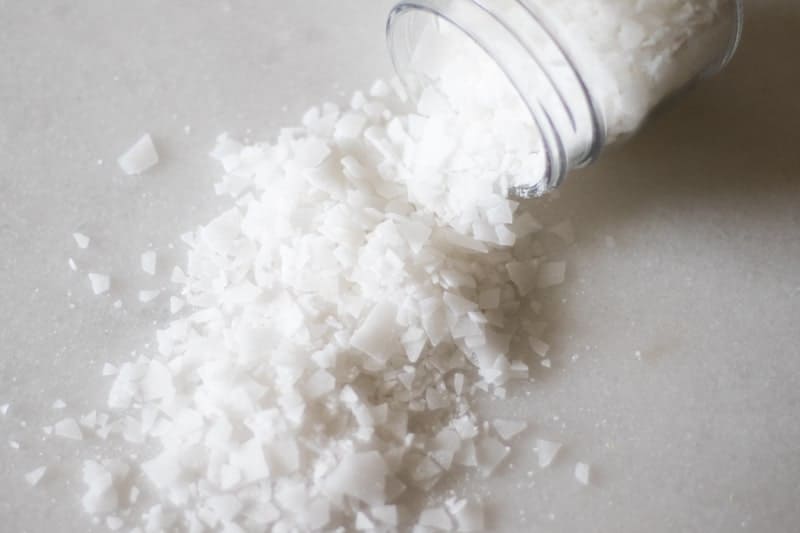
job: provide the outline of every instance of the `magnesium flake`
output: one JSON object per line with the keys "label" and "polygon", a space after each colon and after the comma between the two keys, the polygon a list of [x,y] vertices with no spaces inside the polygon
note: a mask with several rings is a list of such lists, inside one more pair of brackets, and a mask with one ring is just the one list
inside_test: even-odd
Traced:
{"label": "magnesium flake", "polygon": [[[484,530],[483,503],[475,494],[442,500],[434,490],[447,476],[467,471],[483,479],[494,474],[508,457],[515,437],[527,429],[527,422],[506,419],[482,420],[472,404],[478,396],[504,398],[512,382],[529,380],[529,366],[548,350],[540,339],[547,325],[539,315],[538,292],[564,281],[566,265],[545,257],[542,225],[507,195],[507,186],[494,179],[515,166],[501,156],[503,143],[480,149],[496,150],[475,169],[464,164],[479,150],[475,139],[456,135],[465,120],[442,94],[423,94],[415,108],[398,83],[377,82],[368,93],[357,93],[346,110],[328,102],[305,113],[301,127],[283,129],[274,143],[245,145],[223,134],[211,154],[226,171],[214,191],[231,199],[217,217],[180,238],[190,248],[185,266],[171,270],[181,294],[169,298],[173,320],[157,334],[157,354],[102,369],[113,380],[106,408],[54,426],[57,436],[115,438],[155,450],[129,461],[86,461],[84,508],[112,529],[132,526],[145,533],[176,528],[180,531]],[[109,291],[108,277],[89,274],[96,293]],[[147,251],[141,258],[142,271],[155,273],[156,255]],[[141,494],[123,490],[134,474],[145,481]],[[538,454],[548,465],[557,451],[540,444]],[[139,301],[153,301],[161,291],[141,290]],[[469,127],[476,129],[480,118],[472,116]],[[482,172],[485,178],[464,186]]]}
{"label": "magnesium flake", "polygon": [[132,146],[123,154],[118,159],[118,164],[125,174],[130,175],[138,175],[148,170],[154,166],[159,162],[159,156],[153,141],[149,134],[145,134]]}

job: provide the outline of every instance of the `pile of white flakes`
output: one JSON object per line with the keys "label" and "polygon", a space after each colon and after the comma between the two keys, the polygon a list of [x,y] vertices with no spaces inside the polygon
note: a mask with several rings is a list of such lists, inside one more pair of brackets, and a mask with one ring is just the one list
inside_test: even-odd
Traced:
{"label": "pile of white flakes", "polygon": [[[157,334],[158,354],[102,369],[113,378],[107,408],[57,423],[50,431],[65,438],[120,438],[144,449],[158,449],[146,459],[85,461],[83,507],[109,528],[151,533],[163,531],[480,531],[485,530],[483,502],[474,495],[435,490],[448,475],[491,476],[509,454],[512,440],[527,429],[526,421],[480,418],[472,404],[476,396],[503,398],[513,380],[531,380],[531,368],[550,368],[537,291],[563,283],[566,263],[547,259],[539,221],[508,197],[502,183],[483,182],[478,195],[462,169],[460,138],[445,134],[460,119],[447,102],[427,93],[414,108],[400,84],[376,82],[367,94],[355,93],[347,110],[330,103],[306,112],[300,127],[281,130],[276,143],[245,146],[223,134],[212,154],[226,170],[215,191],[230,198],[225,210],[207,224],[181,237],[190,249],[185,268],[175,267],[171,279],[182,288],[169,302],[175,319]],[[541,467],[550,466],[561,444],[538,439],[535,450]],[[158,159],[145,149],[125,159],[126,172],[136,173]],[[91,273],[94,293],[112,291],[108,275]],[[156,273],[157,255],[147,251],[140,259],[143,271]],[[576,473],[581,483],[589,483],[588,465],[579,465]],[[561,224],[553,232],[571,240],[571,229]],[[442,195],[450,202],[442,209],[431,208]],[[35,485],[45,470],[31,472],[28,481]],[[139,300],[148,301],[158,296],[142,290]],[[75,234],[79,246],[89,246],[89,238]],[[420,183],[423,168],[429,193]]]}

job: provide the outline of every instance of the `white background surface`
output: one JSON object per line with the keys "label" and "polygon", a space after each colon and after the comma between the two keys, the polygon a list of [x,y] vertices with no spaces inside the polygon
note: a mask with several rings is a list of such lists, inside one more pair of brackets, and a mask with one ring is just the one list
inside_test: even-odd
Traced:
{"label": "white background surface", "polygon": [[[751,4],[744,44],[732,67],[659,116],[636,140],[571,179],[558,199],[541,207],[552,220],[571,217],[580,239],[570,252],[569,283],[549,295],[555,368],[501,409],[533,423],[500,475],[479,489],[493,504],[489,522],[493,531],[612,532],[791,532],[800,529],[800,131],[799,5],[792,0],[764,0]],[[162,305],[142,306],[135,299],[137,289],[168,286],[166,268],[152,281],[139,270],[139,254],[149,246],[180,262],[183,254],[167,247],[180,233],[208,220],[216,208],[211,186],[220,170],[205,156],[220,131],[266,140],[310,105],[360,87],[390,71],[383,44],[383,24],[390,0],[137,1],[0,0],[0,402],[13,404],[0,421],[0,532],[88,531],[90,524],[80,512],[79,459],[110,454],[108,445],[42,439],[41,426],[103,406],[108,383],[99,377],[102,361],[121,361],[153,339],[154,323],[167,317]],[[163,158],[157,169],[139,178],[123,177],[114,159],[145,131],[152,132]],[[532,440],[541,435],[568,443],[555,466],[542,472],[533,466]],[[112,272],[113,296],[91,297],[86,271]],[[577,459],[593,464],[593,486],[581,489],[571,476]],[[40,487],[28,489],[22,474],[42,464],[52,465]],[[71,238],[78,230],[94,239],[89,251],[79,251]],[[62,413],[49,407],[57,397],[70,404]],[[72,274],[66,264],[74,256],[81,272]],[[118,297],[126,303],[120,312],[110,305]],[[8,439],[20,441],[21,450],[10,449]]]}

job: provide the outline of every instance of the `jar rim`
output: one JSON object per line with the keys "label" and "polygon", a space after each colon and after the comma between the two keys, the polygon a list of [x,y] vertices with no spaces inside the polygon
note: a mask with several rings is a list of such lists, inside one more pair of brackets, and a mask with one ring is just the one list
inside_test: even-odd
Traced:
{"label": "jar rim", "polygon": [[[386,29],[389,51],[395,71],[405,84],[413,68],[415,21],[409,14],[425,14],[450,24],[490,57],[525,106],[529,116],[539,134],[545,169],[531,179],[532,186],[512,189],[509,193],[523,197],[539,196],[559,185],[570,170],[588,165],[595,160],[611,138],[619,140],[636,129],[608,132],[606,110],[596,98],[595,91],[586,81],[586,72],[591,72],[591,64],[579,63],[557,20],[553,20],[546,9],[522,0],[516,0],[508,4],[509,12],[498,13],[481,0],[404,0],[395,5],[388,18]],[[694,73],[693,82],[716,74],[731,61],[741,41],[744,22],[744,0],[728,0],[733,8],[727,45],[723,44],[716,59]],[[642,120],[649,114],[643,112]],[[554,68],[556,62],[561,70]]]}

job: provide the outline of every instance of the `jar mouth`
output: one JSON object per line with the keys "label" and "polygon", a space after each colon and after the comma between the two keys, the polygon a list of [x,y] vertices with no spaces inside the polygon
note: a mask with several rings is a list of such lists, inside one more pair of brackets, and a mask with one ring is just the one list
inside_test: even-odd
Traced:
{"label": "jar mouth", "polygon": [[[512,21],[499,17],[474,0],[418,0],[399,3],[391,12],[387,25],[387,42],[395,71],[406,85],[418,86],[420,74],[415,61],[420,56],[421,34],[432,25],[443,24],[456,29],[492,61],[519,99],[539,134],[542,164],[539,175],[526,176],[526,183],[511,187],[509,195],[525,198],[539,196],[558,186],[571,168],[587,165],[596,158],[605,141],[605,127],[588,90],[564,51],[534,14],[520,4],[514,3],[521,11]],[[568,87],[558,81],[546,66],[547,57],[538,57],[544,53],[528,37],[538,33],[549,48],[550,55],[557,54],[562,66],[567,65]]]}

